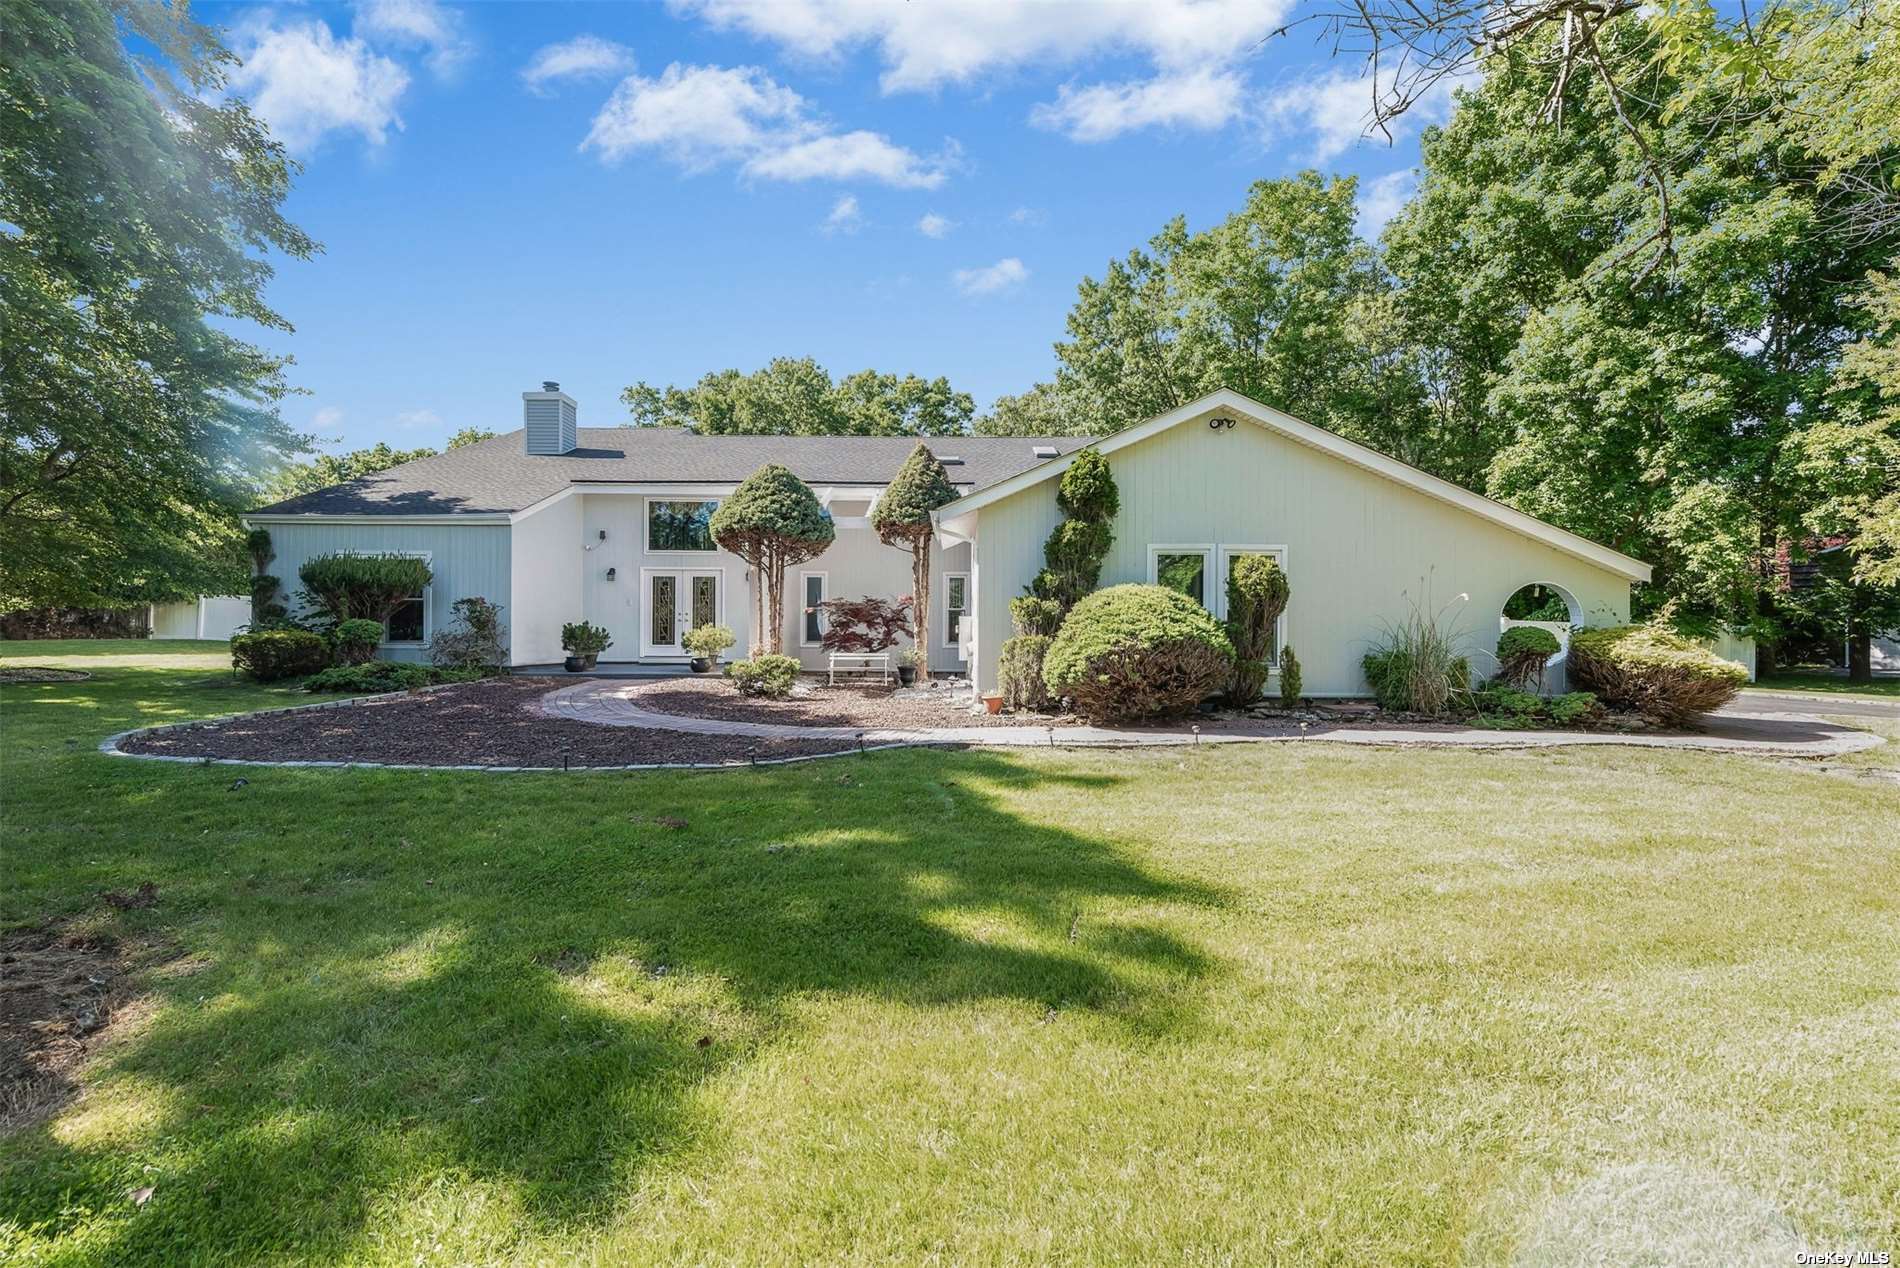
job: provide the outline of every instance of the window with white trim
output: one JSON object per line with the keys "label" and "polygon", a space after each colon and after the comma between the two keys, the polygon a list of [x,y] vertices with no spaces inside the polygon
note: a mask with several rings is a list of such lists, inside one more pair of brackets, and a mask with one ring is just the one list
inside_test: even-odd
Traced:
{"label": "window with white trim", "polygon": [[[384,644],[389,645],[420,645],[427,641],[429,622],[429,600],[430,586],[425,586],[421,591],[404,599],[390,614],[385,623]],[[432,552],[392,552],[428,563],[432,560]]]}
{"label": "window with white trim", "polygon": [[1211,544],[1175,545],[1149,545],[1149,582],[1182,593],[1212,612],[1217,609],[1218,604],[1213,585],[1213,568],[1214,548]]}
{"label": "window with white trim", "polygon": [[961,626],[968,611],[968,575],[964,573],[949,573],[945,575],[944,630],[944,645],[954,649],[960,646]]}
{"label": "window with white trim", "polygon": [[652,552],[710,552],[717,549],[711,534],[710,521],[719,504],[714,500],[674,501],[650,498],[647,502],[647,551]]}
{"label": "window with white trim", "polygon": [[802,615],[801,646],[814,647],[821,645],[824,631],[824,613],[821,606],[826,599],[827,574],[823,572],[801,572]]}

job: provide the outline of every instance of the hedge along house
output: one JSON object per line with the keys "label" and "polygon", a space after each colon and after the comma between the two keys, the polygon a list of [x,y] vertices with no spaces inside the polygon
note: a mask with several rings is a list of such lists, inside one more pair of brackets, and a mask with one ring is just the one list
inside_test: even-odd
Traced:
{"label": "hedge along house", "polygon": [[[1120,508],[1099,585],[1144,582],[1174,585],[1224,617],[1226,571],[1235,556],[1272,553],[1287,573],[1292,595],[1273,648],[1292,643],[1302,664],[1305,695],[1368,695],[1360,660],[1384,634],[1420,608],[1458,630],[1474,670],[1488,674],[1506,600],[1525,585],[1541,584],[1562,597],[1574,626],[1627,622],[1631,583],[1650,579],[1650,566],[1225,389],[1097,442],[1120,489]],[[938,512],[939,535],[949,550],[968,550],[974,613],[968,655],[979,692],[996,691],[998,649],[1011,633],[1009,605],[1042,566],[1042,544],[1059,520],[1056,487],[1073,454],[1066,451],[979,489]]]}
{"label": "hedge along house", "polygon": [[[784,650],[812,669],[823,668],[822,615],[805,611],[822,598],[897,597],[911,591],[911,554],[883,544],[869,524],[870,507],[918,442],[912,437],[712,436],[672,428],[580,428],[574,399],[551,383],[523,395],[523,429],[262,508],[245,520],[272,533],[272,567],[294,607],[299,567],[310,557],[335,552],[414,554],[430,562],[433,583],[391,617],[379,656],[400,660],[425,659],[428,640],[448,622],[453,601],[477,595],[503,606],[511,666],[551,665],[562,659],[561,626],[584,620],[606,627],[614,642],[601,661],[675,667],[687,659],[679,638],[696,625],[719,622],[734,629],[739,655],[753,642],[754,578],[744,561],[713,544],[707,527],[714,509],[748,476],[768,462],[782,463],[810,485],[833,519],[837,539],[823,555],[786,573]],[[986,488],[1088,444],[1086,438],[1049,439],[960,436],[927,440],[961,493]],[[970,596],[970,548],[940,539],[933,545],[930,649],[934,669],[963,670]]]}

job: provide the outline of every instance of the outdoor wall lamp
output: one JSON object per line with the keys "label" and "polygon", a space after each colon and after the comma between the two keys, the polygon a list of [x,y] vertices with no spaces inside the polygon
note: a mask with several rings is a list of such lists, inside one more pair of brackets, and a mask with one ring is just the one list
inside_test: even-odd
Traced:
{"label": "outdoor wall lamp", "polygon": [[611,582],[616,578],[616,569],[613,567],[609,567],[606,572],[606,579]]}
{"label": "outdoor wall lamp", "polygon": [[598,540],[603,541],[607,540],[607,534],[605,528],[598,530]]}
{"label": "outdoor wall lamp", "polygon": [[1236,420],[1230,417],[1216,417],[1209,420],[1209,427],[1213,430],[1232,429],[1236,424]]}

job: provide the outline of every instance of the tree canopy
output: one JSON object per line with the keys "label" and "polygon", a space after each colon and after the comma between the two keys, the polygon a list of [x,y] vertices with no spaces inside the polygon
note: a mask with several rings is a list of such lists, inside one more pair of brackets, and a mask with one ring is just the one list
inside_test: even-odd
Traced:
{"label": "tree canopy", "polygon": [[[6,56],[0,63],[0,278],[7,353],[0,361],[0,604],[107,605],[234,589],[244,578],[234,513],[252,499],[256,476],[304,450],[304,441],[278,417],[286,364],[228,332],[234,321],[290,330],[262,296],[272,273],[267,251],[304,259],[319,248],[281,213],[294,165],[243,101],[222,94],[235,58],[181,6],[111,0],[101,3],[15,3],[6,5]],[[134,59],[121,37],[151,51]]]}
{"label": "tree canopy", "polygon": [[913,601],[916,614],[917,644],[927,655],[930,628],[930,553],[935,534],[934,511],[955,501],[959,497],[943,465],[927,445],[920,441],[874,504],[869,520],[885,544],[908,550],[912,557]]}
{"label": "tree canopy", "polygon": [[929,381],[912,374],[898,375],[864,370],[837,381],[811,358],[780,357],[748,375],[734,368],[708,373],[690,388],[657,388],[638,381],[620,395],[637,426],[687,426],[706,434],[863,435],[954,435],[968,432],[975,405],[969,394],[954,391],[943,376]]}
{"label": "tree canopy", "polygon": [[759,624],[753,634],[755,645],[775,654],[782,649],[783,580],[787,567],[820,556],[835,539],[835,526],[810,488],[785,466],[768,463],[743,481],[718,507],[709,528],[718,547],[740,557],[758,572],[761,583],[754,587],[760,605]]}
{"label": "tree canopy", "polygon": [[[310,460],[287,465],[272,477],[263,496],[267,501],[278,501],[367,476],[410,461],[435,456],[439,451],[433,448],[395,449],[382,441],[372,446],[337,454],[321,454]],[[472,427],[462,429],[450,437],[444,449],[452,450],[493,438],[494,432]]]}

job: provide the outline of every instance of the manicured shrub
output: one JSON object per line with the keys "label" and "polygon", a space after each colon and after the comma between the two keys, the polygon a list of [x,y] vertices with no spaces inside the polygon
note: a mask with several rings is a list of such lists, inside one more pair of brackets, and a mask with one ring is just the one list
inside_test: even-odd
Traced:
{"label": "manicured shrub", "polygon": [[1537,626],[1514,626],[1502,632],[1495,647],[1499,667],[1498,678],[1518,688],[1527,688],[1534,682],[1541,682],[1546,664],[1561,648],[1561,643],[1551,631]]}
{"label": "manicured shrub", "polygon": [[613,645],[609,632],[603,627],[584,621],[576,623],[565,623],[562,628],[561,641],[563,649],[571,655],[583,657],[597,656]]}
{"label": "manicured shrub", "polygon": [[1119,509],[1119,495],[1108,461],[1095,449],[1081,450],[1064,473],[1058,486],[1057,501],[1066,518],[1055,527],[1044,545],[1045,565],[1030,584],[1032,596],[1055,603],[1065,613],[1098,585],[1102,564],[1114,539],[1110,523]]}
{"label": "manicured shrub", "polygon": [[1297,707],[1302,697],[1302,687],[1301,668],[1290,643],[1282,651],[1279,659],[1280,677],[1280,697],[1283,706],[1287,708]]}
{"label": "manicured shrub", "polygon": [[1545,702],[1539,695],[1507,685],[1491,685],[1472,693],[1472,701],[1480,715],[1489,714],[1518,720],[1535,718],[1545,710]]}
{"label": "manicured shrub", "polygon": [[796,682],[801,666],[794,657],[775,654],[766,654],[728,664],[726,672],[741,695],[780,698],[788,696]]}
{"label": "manicured shrub", "polygon": [[288,608],[281,600],[281,580],[274,575],[260,574],[251,579],[251,611],[250,626],[255,629],[271,628],[284,622],[288,616]]}
{"label": "manicured shrub", "polygon": [[1161,586],[1129,584],[1111,587],[1087,596],[1074,606],[1044,656],[1044,680],[1053,696],[1070,698],[1083,716],[1104,721],[1147,718],[1187,712],[1227,684],[1235,655],[1226,633],[1204,608],[1180,593]]}
{"label": "manicured shrub", "polygon": [[500,668],[508,659],[505,645],[506,629],[500,622],[501,607],[480,596],[458,599],[451,607],[450,623],[435,634],[429,646],[429,657],[432,664],[442,667],[491,670]]}
{"label": "manicured shrub", "polygon": [[304,563],[298,573],[313,606],[335,623],[360,617],[383,625],[404,602],[422,592],[432,580],[432,570],[424,559],[400,554],[336,554],[317,555]]}
{"label": "manicured shrub", "polygon": [[698,658],[715,659],[735,644],[737,638],[729,627],[713,624],[706,624],[695,627],[682,636],[681,645],[688,653]]}
{"label": "manicured shrub", "polygon": [[1052,640],[1048,636],[1033,634],[1019,634],[1005,641],[999,650],[999,687],[1006,708],[1013,710],[1045,710],[1052,702],[1044,678],[1044,661]]}
{"label": "manicured shrub", "polygon": [[274,681],[311,674],[328,667],[331,657],[330,646],[322,636],[306,630],[285,629],[249,632],[234,635],[230,641],[234,667],[240,672],[258,681]]}
{"label": "manicured shrub", "polygon": [[[930,555],[936,527],[933,512],[955,501],[959,497],[942,463],[924,442],[920,440],[871,510],[871,525],[885,544],[907,551],[912,557],[913,585],[911,599],[915,607],[917,629],[928,630],[930,607]],[[928,641],[912,649],[917,653],[909,663],[928,675]]]}
{"label": "manicured shrub", "polygon": [[1595,693],[1588,691],[1574,691],[1550,699],[1545,706],[1553,721],[1566,725],[1573,725],[1589,720],[1602,712],[1602,708]]}
{"label": "manicured shrub", "polygon": [[373,660],[359,664],[333,666],[311,677],[304,685],[309,692],[362,693],[378,693],[411,690],[438,684],[472,681],[488,676],[488,672],[480,668],[449,668],[412,663]]}
{"label": "manicured shrub", "polygon": [[1275,629],[1290,597],[1290,588],[1284,573],[1270,555],[1240,555],[1230,562],[1226,586],[1228,618],[1225,628],[1237,656],[1229,696],[1232,703],[1243,707],[1258,699],[1272,669],[1268,658]]}
{"label": "manicured shrub", "polygon": [[907,595],[894,603],[869,595],[856,600],[836,599],[826,601],[818,605],[826,616],[820,644],[828,652],[853,653],[877,653],[886,651],[902,638],[914,637],[912,600]]}
{"label": "manicured shrub", "polygon": [[835,541],[835,526],[811,489],[788,468],[770,462],[748,477],[719,505],[710,522],[710,531],[719,548],[737,555],[755,570],[760,584],[754,584],[760,608],[752,637],[769,652],[778,653],[782,646],[784,577],[787,567],[815,558]]}
{"label": "manicured shrub", "polygon": [[1634,711],[1663,722],[1680,723],[1728,703],[1748,680],[1745,669],[1664,628],[1645,624],[1580,630],[1572,636],[1569,659],[1572,678],[1612,707]]}
{"label": "manicured shrub", "polygon": [[384,633],[383,627],[375,621],[355,618],[341,622],[332,632],[331,639],[337,661],[345,665],[360,665],[372,659]]}
{"label": "manicured shrub", "polygon": [[1052,639],[1059,629],[1064,613],[1063,605],[1053,600],[1024,595],[1011,600],[1010,607],[1012,625],[1018,635],[1037,635]]}

